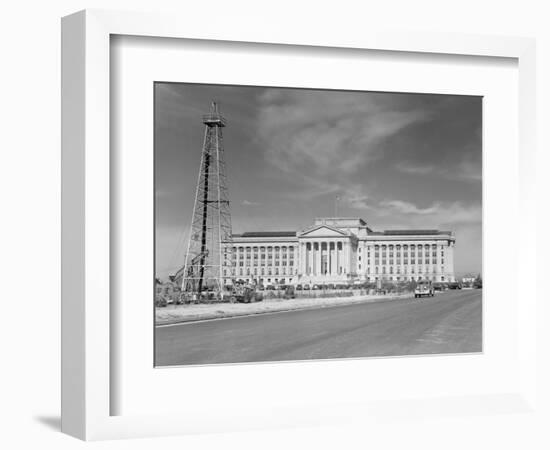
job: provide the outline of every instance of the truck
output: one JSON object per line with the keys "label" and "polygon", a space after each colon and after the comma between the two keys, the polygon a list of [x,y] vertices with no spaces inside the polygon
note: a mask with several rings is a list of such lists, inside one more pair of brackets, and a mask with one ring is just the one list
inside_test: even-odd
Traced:
{"label": "truck", "polygon": [[263,297],[262,293],[257,290],[253,287],[248,285],[239,285],[241,284],[235,286],[232,294],[230,300],[233,304],[234,302],[241,303],[252,303],[262,301]]}
{"label": "truck", "polygon": [[424,296],[434,296],[435,292],[433,285],[431,281],[419,281],[416,286],[415,288],[414,295],[415,293],[415,298],[418,298]]}

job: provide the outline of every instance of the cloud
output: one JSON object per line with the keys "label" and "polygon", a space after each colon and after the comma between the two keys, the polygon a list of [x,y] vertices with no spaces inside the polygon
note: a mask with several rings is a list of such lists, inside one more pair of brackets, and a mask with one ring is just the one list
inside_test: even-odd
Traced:
{"label": "cloud", "polygon": [[479,182],[482,178],[481,161],[475,161],[468,157],[455,164],[453,164],[451,168],[439,167],[429,164],[424,165],[404,162],[399,162],[395,164],[394,168],[402,173],[421,176],[431,175],[450,180],[454,180],[468,182]]}
{"label": "cloud", "polygon": [[413,203],[399,200],[391,200],[379,202],[382,214],[398,216],[406,216],[406,221],[416,226],[434,226],[453,225],[467,223],[480,223],[482,219],[482,209],[480,204],[465,205],[460,202],[455,202],[447,204],[436,202],[425,208],[419,207]]}
{"label": "cloud", "polygon": [[431,206],[427,208],[420,208],[412,203],[404,201],[396,200],[392,200],[390,201],[384,201],[380,203],[381,206],[388,208],[392,210],[401,214],[415,214],[419,215],[434,214],[440,207],[439,203],[435,203]]}
{"label": "cloud", "polygon": [[429,119],[431,114],[425,109],[411,107],[405,103],[401,104],[393,97],[379,95],[361,96],[351,92],[334,95],[330,92],[325,92],[302,90],[272,90],[268,89],[260,96],[257,129],[262,145],[262,149],[268,162],[285,173],[300,176],[307,172],[304,183],[315,184],[312,180],[322,178],[326,183],[340,186],[344,184],[342,178],[358,172],[370,162],[381,157],[382,143],[389,138],[408,126]]}
{"label": "cloud", "polygon": [[404,163],[397,163],[395,167],[398,171],[405,173],[416,175],[425,175],[430,174],[434,172],[435,167],[431,165],[415,165]]}
{"label": "cloud", "polygon": [[262,203],[250,201],[245,199],[245,200],[242,201],[242,205],[245,206],[249,206],[253,207],[256,206],[260,206],[261,204]]}

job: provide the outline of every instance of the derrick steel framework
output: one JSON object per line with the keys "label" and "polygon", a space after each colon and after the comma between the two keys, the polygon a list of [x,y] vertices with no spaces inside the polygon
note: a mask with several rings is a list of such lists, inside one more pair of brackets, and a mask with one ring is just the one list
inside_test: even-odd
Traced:
{"label": "derrick steel framework", "polygon": [[226,119],[219,113],[217,104],[212,102],[210,113],[202,117],[205,125],[204,140],[195,197],[191,226],[182,277],[182,293],[195,293],[199,295],[204,291],[212,291],[223,294],[223,288],[227,280],[233,280],[232,245],[232,230],[229,197],[223,143],[222,130],[226,125]]}

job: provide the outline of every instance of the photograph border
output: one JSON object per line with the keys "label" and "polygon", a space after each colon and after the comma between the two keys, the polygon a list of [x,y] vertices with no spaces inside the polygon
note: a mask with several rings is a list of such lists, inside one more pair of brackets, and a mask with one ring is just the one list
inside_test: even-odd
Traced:
{"label": "photograph border", "polygon": [[[88,10],[65,17],[62,24],[62,432],[88,440],[180,434],[190,431],[176,420],[168,420],[163,416],[110,416],[110,409],[110,333],[115,325],[110,316],[110,177],[110,70],[110,35],[124,35],[248,42],[441,54],[508,57],[518,59],[519,88],[520,204],[523,226],[536,228],[534,184],[536,147],[535,72],[535,39],[438,33],[414,33],[378,31],[340,33],[329,35],[321,31],[291,29],[272,33],[228,25],[224,28],[208,29],[188,16]],[[526,300],[518,317],[520,339],[536,348],[536,329],[530,326],[536,319],[536,286],[529,286],[524,292]],[[534,406],[536,395],[536,351],[520,354],[521,374],[519,398]],[[534,233],[522,239],[518,256],[519,278],[532,271],[536,258],[536,237]],[[209,429],[207,421],[198,419],[194,429],[205,432]]]}

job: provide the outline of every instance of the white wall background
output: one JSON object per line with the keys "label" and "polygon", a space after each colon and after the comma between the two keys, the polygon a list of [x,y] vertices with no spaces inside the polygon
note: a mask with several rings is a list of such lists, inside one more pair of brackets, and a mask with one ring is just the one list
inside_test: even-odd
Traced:
{"label": "white wall background", "polygon": [[[341,27],[367,27],[371,24],[387,23],[388,28],[434,31],[452,31],[538,37],[538,84],[539,174],[540,236],[548,227],[548,184],[550,102],[550,15],[544,1],[523,1],[464,0],[460,2],[388,0],[384,1],[272,1],[218,0],[200,1],[60,0],[49,1],[13,0],[0,9],[1,82],[0,175],[2,207],[0,238],[2,289],[0,293],[3,308],[0,329],[2,364],[0,375],[0,446],[4,448],[47,448],[69,449],[92,445],[98,448],[199,448],[319,448],[349,447],[392,448],[503,448],[550,448],[550,437],[547,432],[550,416],[510,415],[425,421],[406,420],[399,429],[381,426],[343,427],[187,437],[85,444],[59,433],[60,295],[59,245],[60,207],[60,17],[83,8],[129,9],[146,11],[179,9],[183,13],[204,14],[205,26],[215,26],[216,19],[234,21],[236,26],[273,27],[297,27],[312,22],[334,34]],[[548,245],[540,239],[539,274],[543,272],[544,255],[548,253]],[[550,379],[548,358],[541,360],[541,373]],[[550,409],[549,389],[546,385],[540,392]],[[542,305],[540,313],[550,318],[549,306]],[[540,336],[548,343],[550,332],[543,329]],[[540,352],[550,354],[548,344]]]}

